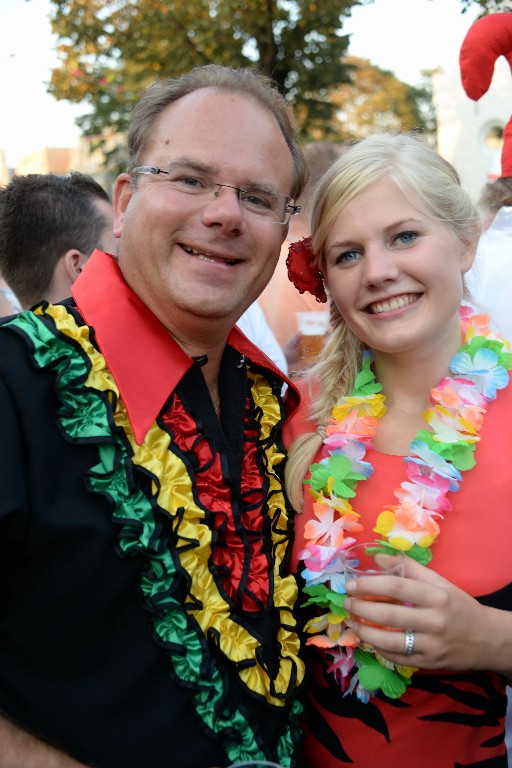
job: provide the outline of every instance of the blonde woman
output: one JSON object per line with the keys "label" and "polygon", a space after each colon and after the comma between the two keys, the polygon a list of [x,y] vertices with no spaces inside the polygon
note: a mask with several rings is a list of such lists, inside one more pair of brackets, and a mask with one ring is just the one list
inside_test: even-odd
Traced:
{"label": "blonde woman", "polygon": [[[306,647],[309,673],[305,713],[305,764],[310,768],[361,768],[507,766],[504,738],[505,684],[512,671],[512,562],[510,557],[512,478],[512,387],[507,385],[512,362],[508,343],[491,332],[488,319],[464,307],[464,274],[471,266],[481,229],[478,214],[450,164],[419,140],[409,135],[384,135],[366,139],[352,146],[322,178],[312,204],[311,239],[291,246],[288,272],[298,288],[329,300],[332,333],[316,365],[302,383],[304,402],[290,429],[291,450],[287,470],[288,493],[297,511],[294,559],[303,581]],[[341,554],[353,543],[374,540],[383,553],[406,552],[404,578],[381,575],[346,581]]]}

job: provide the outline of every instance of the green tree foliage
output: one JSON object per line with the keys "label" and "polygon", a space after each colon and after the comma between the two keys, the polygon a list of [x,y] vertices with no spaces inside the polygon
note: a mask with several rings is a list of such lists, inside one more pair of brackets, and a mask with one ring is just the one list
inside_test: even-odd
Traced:
{"label": "green tree foliage", "polygon": [[503,12],[508,12],[512,11],[512,0],[461,0],[462,6],[462,14],[474,8],[475,4],[481,7],[481,16],[492,13]]}
{"label": "green tree foliage", "polygon": [[431,73],[422,73],[425,80],[421,87],[413,87],[397,79],[393,73],[374,66],[366,59],[354,57],[346,57],[345,62],[352,67],[351,81],[338,86],[331,94],[331,100],[337,107],[335,123],[332,127],[341,140],[346,141],[356,138],[362,138],[375,133],[389,131],[415,131],[432,136],[436,130],[435,114],[432,102],[431,81]]}
{"label": "green tree foliage", "polygon": [[255,66],[272,76],[292,104],[302,126],[309,130],[325,131],[332,119],[334,107],[329,97],[330,90],[349,80],[350,70],[343,61],[350,39],[342,34],[343,20],[349,16],[352,6],[370,4],[372,0],[142,0],[52,0],[51,24],[58,39],[60,66],[53,71],[49,90],[55,97],[86,105],[90,110],[77,121],[85,135],[96,135],[124,130],[132,106],[146,86],[156,79],[175,76],[195,66],[213,62],[233,66]]}

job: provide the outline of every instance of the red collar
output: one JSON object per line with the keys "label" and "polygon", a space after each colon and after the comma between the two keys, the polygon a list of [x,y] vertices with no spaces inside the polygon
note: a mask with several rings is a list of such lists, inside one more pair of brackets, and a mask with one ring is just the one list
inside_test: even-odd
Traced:
{"label": "red collar", "polygon": [[[88,325],[93,327],[97,343],[119,388],[120,395],[125,404],[137,443],[142,443],[150,427],[162,409],[164,404],[192,363],[192,359],[183,351],[157,318],[128,286],[114,257],[96,249],[72,288],[72,295],[82,316]],[[236,326],[228,336],[227,343],[254,362],[277,373],[288,384],[287,405],[288,416],[298,404],[298,393],[295,387]]]}

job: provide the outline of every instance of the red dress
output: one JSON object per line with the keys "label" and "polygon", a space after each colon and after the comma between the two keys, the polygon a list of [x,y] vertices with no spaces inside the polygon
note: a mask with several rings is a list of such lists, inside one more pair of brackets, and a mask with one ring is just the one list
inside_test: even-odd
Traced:
{"label": "red dress", "polygon": [[[500,674],[484,672],[433,672],[421,670],[413,675],[412,683],[401,700],[391,700],[382,695],[365,704],[352,695],[344,696],[330,674],[326,673],[321,651],[307,645],[307,661],[309,668],[305,720],[305,765],[309,768],[339,768],[348,764],[357,768],[457,768],[472,766],[504,768],[508,765],[504,740],[504,720],[506,708],[505,680]],[[488,407],[475,455],[477,466],[464,473],[459,491],[449,495],[453,508],[440,523],[440,535],[432,548],[433,558],[431,565],[437,572],[485,604],[512,611],[512,387],[511,383]],[[375,469],[371,478],[359,484],[352,506],[361,514],[365,530],[369,535],[384,504],[394,500],[393,492],[405,478],[404,459],[370,450],[366,457]],[[305,512],[295,518],[296,534],[293,555],[295,568],[300,565],[296,555],[304,546],[304,525],[312,515],[311,498],[306,492]],[[305,403],[288,430],[287,443],[311,427],[304,422]]]}

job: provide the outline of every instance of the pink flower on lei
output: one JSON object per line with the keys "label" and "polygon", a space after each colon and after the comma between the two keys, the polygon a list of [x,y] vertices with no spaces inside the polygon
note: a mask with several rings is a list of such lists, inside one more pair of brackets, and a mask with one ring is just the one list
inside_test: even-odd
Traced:
{"label": "pink flower on lei", "polygon": [[345,418],[338,422],[331,423],[326,426],[326,435],[330,440],[331,447],[337,447],[336,438],[341,446],[348,440],[353,440],[361,442],[367,445],[370,444],[377,431],[378,425],[377,419],[369,415],[359,416],[355,410]]}
{"label": "pink flower on lei", "polygon": [[339,648],[326,652],[334,659],[326,671],[333,674],[343,693],[348,687],[349,676],[355,662],[354,655],[354,651],[352,647],[348,646],[344,648]]}
{"label": "pink flower on lei", "polygon": [[408,496],[413,499],[416,503],[430,510],[448,511],[452,507],[446,496],[450,489],[450,481],[446,478],[433,472],[427,475],[422,472],[422,468],[412,462],[407,463],[406,471],[408,476],[412,482],[408,482],[404,481],[401,485],[395,492],[396,497],[401,501]]}

